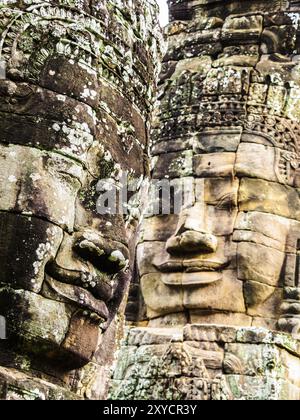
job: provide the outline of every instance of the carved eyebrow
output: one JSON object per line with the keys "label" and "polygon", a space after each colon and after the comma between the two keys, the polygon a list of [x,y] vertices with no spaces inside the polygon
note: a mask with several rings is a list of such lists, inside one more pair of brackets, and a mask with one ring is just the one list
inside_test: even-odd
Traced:
{"label": "carved eyebrow", "polygon": [[220,199],[216,200],[216,207],[217,209],[221,209],[228,208],[230,204],[231,209],[232,208],[236,206],[236,195],[233,193],[228,193],[218,198]]}

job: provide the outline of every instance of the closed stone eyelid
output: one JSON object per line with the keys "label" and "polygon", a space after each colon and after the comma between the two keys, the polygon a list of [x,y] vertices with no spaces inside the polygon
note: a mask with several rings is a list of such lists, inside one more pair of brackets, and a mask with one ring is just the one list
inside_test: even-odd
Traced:
{"label": "closed stone eyelid", "polygon": [[218,209],[222,209],[230,205],[230,207],[236,207],[236,198],[235,194],[231,193],[227,194],[226,194],[216,201],[216,208]]}

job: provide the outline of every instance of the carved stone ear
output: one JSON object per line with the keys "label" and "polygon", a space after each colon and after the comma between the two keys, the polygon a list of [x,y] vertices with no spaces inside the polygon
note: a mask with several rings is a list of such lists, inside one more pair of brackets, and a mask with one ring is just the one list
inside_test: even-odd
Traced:
{"label": "carved stone ear", "polygon": [[292,221],[291,224],[291,229],[287,239],[286,251],[287,251],[284,265],[282,273],[282,279],[284,287],[283,301],[280,308],[281,314],[278,323],[278,328],[283,331],[293,334],[294,337],[299,338],[300,336],[300,240],[299,223]]}
{"label": "carved stone ear", "polygon": [[[290,230],[286,242],[286,254],[284,266],[282,272],[282,279],[283,285],[286,289],[286,292],[289,296],[292,292],[291,291],[300,287],[300,223],[294,220],[290,220]],[[298,299],[296,291],[291,299]]]}

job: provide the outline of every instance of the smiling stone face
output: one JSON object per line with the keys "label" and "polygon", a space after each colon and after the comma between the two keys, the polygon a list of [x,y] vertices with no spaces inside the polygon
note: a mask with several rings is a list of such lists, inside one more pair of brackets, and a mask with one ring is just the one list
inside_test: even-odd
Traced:
{"label": "smiling stone face", "polygon": [[81,367],[92,361],[97,365],[106,364],[112,356],[115,326],[113,322],[125,294],[130,275],[130,229],[126,230],[123,215],[100,215],[97,211],[97,182],[104,179],[117,179],[120,170],[129,171],[136,178],[145,176],[148,120],[157,70],[152,62],[158,61],[156,41],[159,37],[155,8],[143,1],[126,4],[121,11],[115,3],[110,1],[78,2],[74,0],[66,5],[64,1],[50,2],[12,2],[0,5],[0,57],[5,66],[6,78],[0,80],[0,287],[0,313],[7,318],[8,340],[3,344],[6,353],[36,354],[37,366],[33,367],[61,377],[62,372]]}
{"label": "smiling stone face", "polygon": [[[194,191],[193,204],[183,209],[177,214],[150,217],[145,219],[142,225],[141,239],[137,249],[139,273],[141,277],[141,288],[150,320],[166,315],[166,322],[177,323],[178,318],[183,322],[220,322],[244,325],[250,325],[253,321],[275,326],[282,298],[283,274],[288,239],[291,232],[299,232],[299,200],[297,191],[289,186],[250,177],[251,173],[244,172],[242,177],[238,177],[240,152],[238,147],[236,162],[234,158],[228,163],[228,153],[203,154],[194,156]],[[196,178],[198,172],[205,164],[207,168],[202,178]],[[291,243],[289,252],[296,252],[296,243]],[[228,173],[224,169],[228,164]],[[247,162],[247,155],[242,158]],[[293,201],[293,208],[288,208]],[[250,162],[249,167],[254,170]],[[241,149],[243,154],[243,142]]]}
{"label": "smiling stone face", "polygon": [[288,7],[285,2],[275,2],[268,11],[264,1],[232,2],[203,2],[196,7],[193,2],[170,2],[172,22],[169,27],[169,50],[164,60],[161,82],[160,102],[152,136],[153,180],[169,180],[174,185],[188,185],[188,204],[184,205],[174,214],[149,216],[144,219],[137,251],[141,293],[145,304],[146,314],[140,309],[140,318],[148,318],[150,327],[183,325],[187,323],[205,323],[244,326],[264,326],[274,330],[278,326],[289,331],[298,325],[299,305],[297,298],[299,294],[298,264],[300,216],[299,185],[299,108],[300,92],[298,50],[299,19],[296,6]]}

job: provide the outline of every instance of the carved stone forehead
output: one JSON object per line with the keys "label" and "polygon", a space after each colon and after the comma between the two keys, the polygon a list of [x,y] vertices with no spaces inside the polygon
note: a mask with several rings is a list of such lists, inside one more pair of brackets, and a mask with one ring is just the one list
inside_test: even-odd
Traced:
{"label": "carved stone forehead", "polygon": [[[187,151],[191,161],[191,154],[234,152],[238,155],[237,166],[245,164],[248,168],[252,167],[257,153],[267,162],[269,158],[275,168],[276,178],[279,182],[293,185],[295,181],[295,173],[299,168],[299,105],[300,101],[299,56],[299,4],[295,2],[275,1],[170,1],[171,23],[169,27],[169,48],[164,60],[161,82],[162,86],[161,104],[152,137],[153,144],[152,153],[159,156],[164,152],[174,153]],[[269,151],[275,152],[274,156],[270,157]]]}

